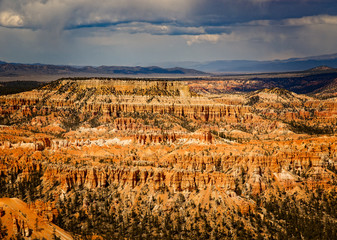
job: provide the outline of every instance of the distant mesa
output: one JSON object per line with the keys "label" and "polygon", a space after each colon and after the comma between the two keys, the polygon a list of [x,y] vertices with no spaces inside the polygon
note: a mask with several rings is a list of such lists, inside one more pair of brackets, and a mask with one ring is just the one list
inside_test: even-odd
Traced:
{"label": "distant mesa", "polygon": [[321,66],[315,67],[308,70],[309,71],[328,71],[335,70],[335,68],[328,67],[328,66],[323,65]]}
{"label": "distant mesa", "polygon": [[42,89],[51,91],[55,91],[58,93],[63,93],[67,92],[78,93],[84,92],[93,91],[97,94],[102,94],[115,95],[117,96],[122,95],[145,96],[182,96],[189,97],[191,93],[188,86],[185,82],[179,81],[169,81],[165,80],[159,81],[150,80],[130,79],[115,79],[111,78],[107,79],[99,79],[95,78],[79,79],[74,78],[72,79],[61,79],[52,82],[44,86]]}

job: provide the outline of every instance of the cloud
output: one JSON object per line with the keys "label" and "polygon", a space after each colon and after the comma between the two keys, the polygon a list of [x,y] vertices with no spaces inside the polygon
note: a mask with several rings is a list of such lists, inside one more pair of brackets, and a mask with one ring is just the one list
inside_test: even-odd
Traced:
{"label": "cloud", "polygon": [[273,21],[279,21],[284,19],[299,18],[309,16],[326,15],[330,15],[332,16],[337,15],[337,1],[333,0],[255,0],[214,0],[210,1],[202,0],[197,0],[195,4],[191,8],[193,21],[198,22],[204,26],[206,25],[211,26],[228,26],[245,23],[252,21],[266,20]]}
{"label": "cloud", "polygon": [[23,18],[19,15],[11,11],[3,11],[5,12],[0,12],[0,25],[6,27],[20,27],[24,25],[24,23]]}
{"label": "cloud", "polygon": [[183,0],[75,0],[0,0],[0,44],[2,57],[19,62],[23,59],[34,62],[66,63],[70,61],[77,64],[117,63],[138,63],[169,59],[189,60],[234,59],[268,59],[276,57],[315,55],[322,53],[330,53],[335,51],[335,39],[337,39],[337,0]]}
{"label": "cloud", "polygon": [[187,43],[190,47],[193,44],[205,42],[213,43],[214,44],[218,42],[221,39],[222,35],[216,34],[205,34],[201,35],[189,36],[184,37],[187,39]]}
{"label": "cloud", "polygon": [[336,25],[337,23],[337,16],[325,15],[318,15],[316,16],[308,16],[299,18],[295,18],[283,19],[278,21],[272,20],[259,20],[248,22],[247,25],[254,26],[296,26],[317,25]]}
{"label": "cloud", "polygon": [[[215,34],[228,33],[226,27],[246,23],[264,25],[273,24],[273,21],[279,21],[283,24],[295,24],[299,21],[329,21],[323,18],[327,11],[332,16],[337,14],[337,2],[333,0],[286,0],[214,0],[210,1],[204,0],[112,0],[101,0],[97,2],[89,0],[0,0],[0,7],[1,11],[0,25],[8,27],[18,27],[32,29],[43,29],[47,31],[60,32],[66,30],[73,30],[79,28],[107,28],[124,31],[128,28],[133,32],[151,32],[151,27],[154,34],[192,34]],[[308,11],[314,16],[322,16],[321,19],[308,19]],[[282,22],[283,19],[289,19],[289,22]],[[205,32],[200,31],[201,27]],[[325,6],[329,6],[328,11]]]}
{"label": "cloud", "polygon": [[337,16],[323,15],[320,15],[316,16],[310,16],[299,18],[297,18],[287,19],[280,22],[284,25],[291,26],[316,25],[319,24],[332,24],[336,25],[337,23]]}
{"label": "cloud", "polygon": [[26,19],[25,23],[21,22],[21,26],[28,28],[45,28],[57,25],[63,28],[74,28],[84,26],[88,27],[106,23],[115,24],[126,22],[132,22],[136,21],[141,22],[171,22],[184,17],[186,11],[192,0],[181,1],[177,0],[113,0],[115,1],[103,0],[96,2],[89,0],[79,0],[75,1],[71,0],[18,0],[14,1],[10,0],[2,0],[0,7],[7,12],[17,12],[19,17]]}
{"label": "cloud", "polygon": [[[242,41],[245,39],[254,42],[258,41],[263,42],[270,43],[270,42],[282,39],[285,41],[289,40],[290,33],[290,29],[286,29],[283,27],[304,27],[312,25],[321,25],[327,28],[331,25],[337,25],[337,16],[323,15],[319,15],[317,16],[310,16],[298,18],[283,19],[279,21],[271,20],[260,20],[252,21],[245,23],[240,23],[225,27],[221,26],[217,27],[206,27],[205,32],[197,35],[185,36],[187,44],[190,46],[194,44],[198,44],[208,42],[213,44],[223,40],[230,41]],[[282,27],[280,28],[272,30],[271,27]],[[270,34],[267,34],[269,30]]]}
{"label": "cloud", "polygon": [[141,33],[145,33],[153,35],[195,35],[204,34],[206,30],[202,27],[194,27],[176,26],[168,24],[155,24],[143,22],[132,22],[130,23],[123,23],[108,27],[107,30],[109,30],[115,32],[121,32],[135,34]]}

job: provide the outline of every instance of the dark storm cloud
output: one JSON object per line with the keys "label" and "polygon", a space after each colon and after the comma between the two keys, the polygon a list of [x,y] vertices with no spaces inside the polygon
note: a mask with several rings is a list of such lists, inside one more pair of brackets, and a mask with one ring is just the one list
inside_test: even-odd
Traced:
{"label": "dark storm cloud", "polygon": [[176,0],[164,0],[160,1],[150,0],[116,0],[112,1],[104,0],[99,1],[83,0],[47,0],[43,1],[35,0],[3,0],[0,4],[0,25],[7,27],[17,27],[32,28],[36,29],[50,27],[60,27],[69,29],[79,27],[104,27],[108,25],[116,25],[121,23],[134,22],[151,22],[156,23],[169,22],[173,22],[177,19],[180,19],[184,14],[188,1],[184,2]]}
{"label": "dark storm cloud", "polygon": [[[24,58],[35,62],[39,61],[64,62],[70,60],[79,64],[92,62],[96,63],[99,57],[117,62],[125,58],[125,63],[152,62],[166,58],[184,60],[204,60],[228,58],[233,59],[243,58],[256,59],[280,58],[331,53],[336,52],[335,43],[337,36],[337,1],[327,0],[142,0],[102,0],[98,1],[84,0],[0,0],[0,46],[3,50],[1,58],[13,59]],[[91,53],[87,59],[85,53],[89,48]]]}
{"label": "dark storm cloud", "polygon": [[[190,0],[181,1],[175,0],[164,0],[160,1],[148,0],[118,0],[110,1],[104,0],[98,1],[80,0],[76,1],[68,0],[18,0],[14,1],[10,0],[2,0],[0,4],[0,25],[7,27],[17,27],[37,29],[44,28],[53,28],[66,29],[108,27],[117,26],[121,24],[145,23],[156,26],[160,25],[171,26],[176,29],[181,29],[176,31],[168,31],[167,34],[183,34],[184,27],[204,27],[206,33],[218,33],[222,31],[229,32],[224,26],[230,26],[244,23],[256,20],[280,20],[290,18],[300,18],[305,16],[326,15],[337,15],[337,2],[329,0],[317,1],[319,0],[293,0],[291,1],[283,0]],[[190,35],[190,30],[185,33]]]}
{"label": "dark storm cloud", "polygon": [[247,22],[255,20],[280,20],[288,18],[300,18],[304,16],[309,16],[325,14],[330,15],[337,15],[337,1],[331,0],[259,0],[254,1],[252,0],[215,0],[211,1],[199,0],[194,6],[192,16],[194,17],[193,21],[194,23],[198,22],[203,25],[230,25]]}

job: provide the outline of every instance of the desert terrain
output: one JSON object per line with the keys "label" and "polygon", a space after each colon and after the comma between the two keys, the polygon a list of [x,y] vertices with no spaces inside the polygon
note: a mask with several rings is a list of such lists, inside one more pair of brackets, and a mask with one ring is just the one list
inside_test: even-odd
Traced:
{"label": "desert terrain", "polygon": [[33,90],[0,96],[0,239],[141,239],[337,239],[337,233],[337,165],[337,105],[335,72],[330,69],[314,69],[312,73],[256,76],[215,76],[202,79],[120,79],[98,78],[64,78],[44,84]]}

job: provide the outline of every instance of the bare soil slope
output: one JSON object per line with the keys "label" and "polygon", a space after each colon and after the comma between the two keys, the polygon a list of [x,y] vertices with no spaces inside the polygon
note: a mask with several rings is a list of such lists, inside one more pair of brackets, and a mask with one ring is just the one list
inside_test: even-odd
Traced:
{"label": "bare soil slope", "polygon": [[71,235],[57,226],[44,219],[38,215],[34,211],[30,209],[28,205],[22,201],[16,198],[0,198],[0,212],[1,220],[2,224],[6,226],[7,230],[7,236],[3,239],[9,239],[12,237],[16,237],[18,233],[27,238],[33,239],[37,238],[38,239],[53,239],[54,236],[56,236],[63,240],[69,240],[73,239]]}

